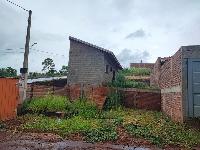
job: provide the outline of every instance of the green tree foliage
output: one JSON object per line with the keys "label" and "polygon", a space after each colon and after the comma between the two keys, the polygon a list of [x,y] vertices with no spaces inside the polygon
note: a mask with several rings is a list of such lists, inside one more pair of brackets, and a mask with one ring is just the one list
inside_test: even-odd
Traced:
{"label": "green tree foliage", "polygon": [[43,67],[42,71],[46,71],[46,73],[52,75],[56,72],[55,67],[55,63],[54,65],[53,59],[49,58],[46,58],[42,63]]}
{"label": "green tree foliage", "polygon": [[13,67],[8,67],[6,68],[0,68],[0,77],[17,77],[17,70],[12,68]]}
{"label": "green tree foliage", "polygon": [[51,58],[46,58],[42,63],[43,67],[42,71],[46,71],[44,73],[34,72],[29,72],[29,79],[32,79],[43,78],[57,76],[66,76],[68,73],[68,66],[64,65],[62,67],[59,71],[56,71],[54,62],[53,61]]}
{"label": "green tree foliage", "polygon": [[63,65],[61,69],[60,71],[59,69],[59,73],[62,75],[67,75],[68,73],[68,66]]}

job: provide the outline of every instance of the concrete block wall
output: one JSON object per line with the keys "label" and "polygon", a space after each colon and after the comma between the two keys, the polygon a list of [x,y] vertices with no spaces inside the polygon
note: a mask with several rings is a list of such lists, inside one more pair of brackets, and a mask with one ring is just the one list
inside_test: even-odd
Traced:
{"label": "concrete block wall", "polygon": [[105,71],[104,60],[104,54],[94,48],[84,44],[71,40],[70,42],[69,61],[69,65],[68,63],[69,68],[68,79],[68,83],[69,85],[78,84],[85,84],[98,85],[102,83],[103,77]]}

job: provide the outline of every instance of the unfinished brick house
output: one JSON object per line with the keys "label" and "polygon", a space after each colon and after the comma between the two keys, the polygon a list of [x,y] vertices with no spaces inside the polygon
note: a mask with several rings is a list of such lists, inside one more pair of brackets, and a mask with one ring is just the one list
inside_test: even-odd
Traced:
{"label": "unfinished brick house", "polygon": [[122,67],[113,53],[113,52],[89,43],[78,39],[73,37],[69,37],[70,42],[69,61],[68,85],[82,84],[86,85],[102,85],[102,84],[110,82],[115,79],[115,75],[118,70],[122,69]]}
{"label": "unfinished brick house", "polygon": [[182,46],[173,56],[164,58],[158,58],[154,66],[153,72],[151,76],[151,85],[158,86],[161,90],[161,99],[162,111],[164,112],[174,120],[176,121],[183,122],[189,118],[200,117],[200,45],[196,45],[192,46]]}

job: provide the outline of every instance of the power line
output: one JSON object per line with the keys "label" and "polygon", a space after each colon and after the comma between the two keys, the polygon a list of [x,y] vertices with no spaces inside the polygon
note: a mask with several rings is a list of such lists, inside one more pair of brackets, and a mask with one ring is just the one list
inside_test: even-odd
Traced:
{"label": "power line", "polygon": [[[3,54],[1,53],[5,54],[18,53],[25,53],[22,51],[17,51],[16,49],[24,50],[23,49],[25,48],[18,48],[12,49],[14,48],[9,48],[7,49],[0,49],[0,53]],[[30,49],[30,52],[36,52],[45,53],[50,55],[59,56],[67,58],[67,56],[56,53],[51,52],[37,49]]]}
{"label": "power line", "polygon": [[5,0],[8,2],[22,9],[23,9],[23,10],[28,12],[30,10],[28,10],[21,6],[9,0]]}

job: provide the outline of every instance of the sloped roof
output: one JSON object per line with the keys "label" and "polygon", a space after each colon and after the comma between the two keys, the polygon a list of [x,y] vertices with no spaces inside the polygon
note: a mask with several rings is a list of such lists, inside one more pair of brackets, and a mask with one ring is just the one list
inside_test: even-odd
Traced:
{"label": "sloped roof", "polygon": [[123,69],[121,65],[112,51],[108,50],[98,46],[92,44],[82,40],[76,38],[71,36],[69,36],[69,40],[72,40],[86,45],[94,48],[106,54],[114,61],[116,65],[119,69]]}

